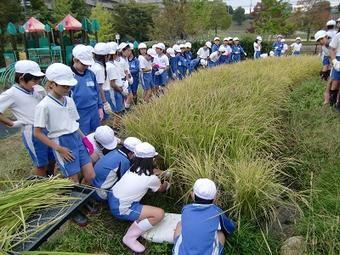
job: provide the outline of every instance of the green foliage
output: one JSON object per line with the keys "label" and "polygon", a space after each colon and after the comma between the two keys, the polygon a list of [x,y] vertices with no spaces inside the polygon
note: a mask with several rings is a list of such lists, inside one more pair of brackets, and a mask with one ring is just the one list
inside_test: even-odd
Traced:
{"label": "green foliage", "polygon": [[30,0],[30,5],[26,7],[26,12],[28,16],[33,16],[39,20],[44,24],[51,20],[51,11],[49,11],[46,5],[44,0]]}
{"label": "green foliage", "polygon": [[110,41],[114,40],[114,35],[112,21],[112,13],[111,13],[102,6],[102,4],[98,3],[97,3],[96,7],[92,8],[91,13],[90,20],[96,19],[98,21],[99,25],[98,37],[99,41],[104,41],[102,42]]}
{"label": "green foliage", "polygon": [[74,17],[80,21],[85,17],[89,17],[90,13],[90,9],[89,8],[85,2],[84,0],[70,0],[70,9],[71,13]]}
{"label": "green foliage", "polygon": [[227,11],[227,7],[223,1],[221,0],[214,0],[209,3],[208,2],[209,10],[209,17],[210,17],[207,28],[210,28],[215,30],[215,34],[217,34],[217,29],[226,29],[230,27],[231,23],[231,15],[230,17]]}
{"label": "green foliage", "polygon": [[3,31],[6,29],[8,22],[18,23],[16,22],[23,20],[24,18],[23,8],[20,0],[15,0],[11,1],[0,1],[0,26]]}
{"label": "green foliage", "polygon": [[53,18],[55,22],[60,22],[66,15],[70,14],[71,10],[70,0],[55,0],[53,10],[54,8],[53,14]]}
{"label": "green foliage", "polygon": [[243,22],[246,18],[245,13],[245,9],[241,7],[238,7],[234,12],[232,17],[234,21],[236,21],[238,25],[242,25]]}

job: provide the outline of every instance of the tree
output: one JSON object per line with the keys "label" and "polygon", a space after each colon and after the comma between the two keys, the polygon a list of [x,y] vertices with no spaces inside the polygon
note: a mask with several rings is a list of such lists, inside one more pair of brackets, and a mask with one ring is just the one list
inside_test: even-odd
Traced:
{"label": "tree", "polygon": [[293,27],[291,23],[288,22],[288,18],[290,17],[289,3],[282,0],[262,0],[262,3],[257,3],[252,14],[254,18],[255,22],[255,30],[259,33],[269,33],[276,34],[280,33],[287,34],[291,32]]}
{"label": "tree", "polygon": [[73,16],[80,21],[85,17],[89,17],[90,15],[90,10],[84,0],[70,0],[70,10]]}
{"label": "tree", "polygon": [[22,21],[24,18],[24,14],[22,5],[20,0],[12,0],[10,1],[0,1],[0,26],[2,30],[2,31],[6,31],[6,29],[8,22],[17,23],[18,21]]}
{"label": "tree", "polygon": [[64,18],[67,14],[70,14],[71,10],[71,6],[69,0],[55,0],[54,3],[53,10],[53,15],[54,23],[58,22]]}
{"label": "tree", "polygon": [[245,13],[245,9],[241,7],[238,7],[234,12],[232,18],[233,16],[233,20],[237,22],[238,25],[242,25],[243,22],[246,18]]}
{"label": "tree", "polygon": [[26,12],[27,16],[33,16],[35,17],[43,23],[47,23],[49,21],[53,21],[53,19],[51,19],[51,13],[48,9],[46,5],[44,0],[30,0],[30,4],[26,7]]}
{"label": "tree", "polygon": [[226,29],[230,27],[231,23],[231,17],[228,13],[227,7],[223,1],[221,0],[214,0],[208,3],[212,6],[210,6],[210,19],[208,24],[210,28],[213,28],[215,32],[215,35],[217,35],[217,30],[220,29]]}
{"label": "tree", "polygon": [[227,5],[227,11],[229,15],[233,15],[234,11],[232,6],[231,5]]}
{"label": "tree", "polygon": [[307,41],[310,37],[311,30],[317,30],[323,27],[330,18],[330,1],[310,0],[300,0],[298,3],[301,7],[294,13],[291,19],[297,26],[298,29],[307,32]]}
{"label": "tree", "polygon": [[109,11],[104,8],[102,4],[98,3],[97,4],[91,11],[91,15],[90,18],[91,20],[96,19],[98,22],[100,27],[98,33],[98,37],[99,41],[110,41],[114,40],[113,24],[112,21],[113,20],[112,15]]}

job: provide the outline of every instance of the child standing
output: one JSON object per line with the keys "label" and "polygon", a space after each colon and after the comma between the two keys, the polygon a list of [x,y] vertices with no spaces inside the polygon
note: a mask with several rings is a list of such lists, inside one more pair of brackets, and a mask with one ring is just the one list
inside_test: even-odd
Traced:
{"label": "child standing", "polygon": [[169,61],[168,57],[164,53],[165,49],[165,45],[162,43],[158,43],[156,46],[156,52],[157,54],[154,60],[154,64],[158,65],[158,69],[155,73],[155,81],[156,93],[157,93],[161,92],[159,91],[160,89],[162,93],[164,93],[164,89],[168,81],[168,77],[167,72],[169,68]]}
{"label": "child standing", "polygon": [[340,110],[340,95],[339,91],[340,85],[340,33],[337,33],[330,43],[330,57],[332,61],[333,67],[331,76],[332,80],[332,88],[331,88],[334,92],[334,90],[338,91],[337,94],[337,98],[336,107],[339,112]]}
{"label": "child standing", "polygon": [[85,135],[95,131],[100,124],[104,117],[103,106],[102,99],[101,99],[99,86],[97,82],[95,74],[90,70],[89,71],[89,66],[94,64],[92,53],[89,47],[84,45],[77,45],[72,52],[74,65],[73,63],[72,69],[75,74],[75,79],[79,82],[74,86],[72,86],[72,90],[71,95],[73,99],[76,104],[77,108],[80,118],[79,122],[80,128]]}
{"label": "child standing", "polygon": [[[79,117],[75,103],[72,98],[68,97],[71,87],[76,86],[77,82],[70,67],[60,63],[56,63],[49,66],[46,71],[46,76],[52,91],[36,106],[34,122],[34,135],[42,142],[53,149],[54,154],[63,176],[69,178],[78,183],[81,171],[84,177],[86,183],[90,183],[95,176],[89,155],[83,143],[88,140],[80,130],[78,121]],[[45,127],[48,131],[47,137],[42,131]]]}
{"label": "child standing", "polygon": [[151,58],[147,53],[147,47],[145,43],[140,43],[138,47],[140,55],[139,55],[138,59],[140,64],[140,68],[141,78],[143,90],[143,101],[148,102],[149,102],[150,99],[152,95],[153,82],[152,75],[152,65]]}
{"label": "child standing", "polygon": [[246,57],[247,55],[246,53],[242,47],[239,43],[240,41],[238,37],[234,37],[236,38],[233,38],[234,45],[232,47],[232,58],[234,63],[237,63],[241,61],[241,54],[244,54]]}
{"label": "child standing", "polygon": [[156,173],[154,169],[154,158],[157,154],[154,147],[148,143],[141,143],[136,146],[135,151],[135,160],[131,168],[112,188],[108,195],[109,204],[112,215],[121,220],[132,221],[132,224],[123,238],[123,243],[135,252],[144,252],[145,248],[141,243],[137,241],[137,238],[157,224],[164,218],[164,213],[163,209],[151,206],[140,204],[140,201],[150,188],[154,192],[165,192],[169,184],[167,182],[161,183],[160,179],[155,175]]}
{"label": "child standing", "polygon": [[217,190],[214,182],[208,179],[198,179],[195,183],[191,195],[194,202],[195,203],[187,205],[182,209],[181,222],[177,225],[174,236],[174,242],[173,255],[208,255],[215,254],[222,255],[226,236],[231,234],[235,229],[234,223],[223,213],[223,210],[214,204]]}
{"label": "child standing", "polygon": [[257,36],[255,41],[253,45],[254,51],[254,59],[260,59],[262,46],[261,44],[262,40],[262,37],[261,36]]}
{"label": "child standing", "polygon": [[188,64],[187,59],[185,55],[185,53],[186,49],[184,44],[179,45],[180,51],[176,56],[177,62],[177,66],[179,73],[179,78],[180,80],[184,78],[185,78],[188,68]]}
{"label": "child standing", "polygon": [[220,47],[220,39],[219,37],[215,37],[214,40],[214,42],[211,48],[212,53],[218,51]]}
{"label": "child standing", "polygon": [[294,43],[291,44],[290,47],[292,50],[292,55],[295,56],[299,56],[301,54],[301,50],[302,46],[301,39],[300,37],[297,37]]}
{"label": "child standing", "polygon": [[166,51],[169,61],[169,72],[168,72],[171,78],[171,79],[176,80],[177,78],[177,65],[175,51],[173,48],[168,48]]}
{"label": "child standing", "polygon": [[139,80],[139,76],[140,66],[139,61],[137,57],[136,58],[132,49],[128,58],[129,67],[133,82],[132,83],[130,86],[133,97],[134,104],[137,104],[137,95]]}
{"label": "child standing", "polygon": [[[39,66],[36,62],[28,60],[16,61],[15,68],[15,84],[9,89],[4,92],[0,95],[0,122],[12,128],[21,128],[22,140],[27,150],[36,169],[35,175],[46,176],[46,174],[53,174],[55,162],[52,150],[33,136],[33,130],[35,107],[46,95],[44,88],[37,84],[44,75],[41,71]],[[16,119],[17,120],[13,121],[3,115],[3,114],[7,109],[11,110]],[[41,130],[47,135],[47,129]],[[47,171],[49,167],[50,172]]]}
{"label": "child standing", "polygon": [[274,56],[279,57],[281,57],[283,46],[283,45],[282,41],[283,37],[282,35],[278,35],[277,37],[277,41],[273,43],[272,47],[274,52]]}

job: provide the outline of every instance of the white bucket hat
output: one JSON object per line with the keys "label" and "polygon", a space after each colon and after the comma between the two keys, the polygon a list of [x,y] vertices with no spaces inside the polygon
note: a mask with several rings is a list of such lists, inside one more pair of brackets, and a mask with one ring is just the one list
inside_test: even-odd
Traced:
{"label": "white bucket hat", "polygon": [[54,63],[49,66],[46,70],[46,77],[49,81],[53,81],[59,85],[71,86],[75,86],[78,83],[76,79],[74,78],[74,74],[69,66],[65,65],[61,63]]}

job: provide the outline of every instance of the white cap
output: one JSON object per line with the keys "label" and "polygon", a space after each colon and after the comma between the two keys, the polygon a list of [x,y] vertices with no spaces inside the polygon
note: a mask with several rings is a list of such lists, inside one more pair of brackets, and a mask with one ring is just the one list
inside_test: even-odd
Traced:
{"label": "white cap", "polygon": [[220,52],[225,52],[225,47],[222,45],[221,45],[218,50]]}
{"label": "white cap", "polygon": [[147,49],[147,45],[145,43],[141,43],[138,45],[138,49]]}
{"label": "white cap", "polygon": [[336,21],[334,20],[329,20],[328,22],[327,20],[326,26],[335,26],[336,25]]}
{"label": "white cap", "polygon": [[175,44],[174,46],[173,44],[173,50],[174,48],[175,52],[179,53],[177,52],[181,52],[181,50],[179,46],[180,45]]}
{"label": "white cap", "polygon": [[155,49],[152,48],[147,50],[147,54],[154,58],[158,55],[157,54],[155,50]]}
{"label": "white cap", "polygon": [[219,37],[215,37],[214,40],[214,41],[219,40],[221,39]]}
{"label": "white cap", "polygon": [[155,149],[152,145],[146,142],[145,142],[138,144],[135,148],[135,156],[139,158],[152,158],[158,155],[158,154]]}
{"label": "white cap", "polygon": [[296,40],[301,40],[301,37],[296,37],[295,41]]}
{"label": "white cap", "polygon": [[129,46],[129,44],[124,42],[123,42],[119,44],[118,49],[120,51],[121,51],[127,47]]}
{"label": "white cap", "polygon": [[98,55],[105,55],[109,54],[110,50],[110,48],[108,44],[106,43],[100,42],[95,45],[93,53],[97,54]]}
{"label": "white cap", "polygon": [[128,137],[124,140],[123,145],[123,146],[132,152],[134,152],[137,145],[142,143],[142,141],[137,138],[133,137]]}
{"label": "white cap", "polygon": [[90,45],[86,45],[87,49],[92,53],[94,53],[94,47],[93,47]]}
{"label": "white cap", "polygon": [[337,20],[337,22],[340,22],[340,16]]}
{"label": "white cap", "polygon": [[65,65],[61,63],[54,63],[49,66],[46,70],[46,77],[49,81],[53,81],[59,85],[71,86],[75,86],[77,84],[77,80],[74,78],[74,74],[69,66]]}
{"label": "white cap", "polygon": [[201,178],[197,180],[196,181],[193,187],[193,191],[196,196],[203,199],[208,200],[212,200],[215,198],[217,191],[216,185],[215,184],[212,180],[205,178]]}
{"label": "white cap", "polygon": [[164,43],[157,43],[155,47],[156,48],[158,48],[162,50],[165,50],[165,46]]}
{"label": "white cap", "polygon": [[239,38],[238,37],[234,37],[233,40],[234,41],[239,41]]}
{"label": "white cap", "polygon": [[169,48],[166,50],[167,54],[168,54],[172,57],[175,57],[175,52],[173,48]]}
{"label": "white cap", "polygon": [[94,136],[96,141],[102,145],[105,149],[112,150],[116,148],[118,142],[116,137],[115,136],[114,132],[109,126],[105,125],[106,126],[99,126],[95,131]]}
{"label": "white cap", "polygon": [[157,44],[153,44],[151,48],[154,49],[156,49]]}
{"label": "white cap", "polygon": [[225,41],[229,41],[229,37],[226,37],[222,40]]}
{"label": "white cap", "polygon": [[324,30],[319,30],[319,31],[315,33],[314,37],[316,41],[321,40],[319,39],[323,38],[327,36],[327,32]]}
{"label": "white cap", "polygon": [[273,57],[275,55],[274,51],[270,51],[269,56]]}
{"label": "white cap", "polygon": [[282,38],[284,37],[280,34],[276,36],[278,37],[276,38]]}
{"label": "white cap", "polygon": [[285,42],[285,39],[284,38],[280,41]]}
{"label": "white cap", "polygon": [[228,37],[229,41],[232,40],[234,39],[232,37]]}
{"label": "white cap", "polygon": [[185,44],[180,44],[179,47],[180,49],[185,48],[186,48]]}
{"label": "white cap", "polygon": [[185,45],[186,48],[191,48],[192,46],[190,42],[186,42]]}
{"label": "white cap", "polygon": [[208,41],[204,44],[209,48],[211,48],[212,45],[210,41]]}
{"label": "white cap", "polygon": [[262,41],[262,37],[261,36],[257,36],[256,39]]}
{"label": "white cap", "polygon": [[134,49],[134,44],[132,43],[127,44],[129,45],[130,49]]}
{"label": "white cap", "polygon": [[15,63],[15,72],[24,74],[28,73],[34,76],[39,77],[46,75],[41,71],[41,70],[39,66],[36,62],[29,60],[20,60]]}
{"label": "white cap", "polygon": [[83,64],[89,66],[91,66],[94,62],[91,49],[87,46],[80,44],[78,45],[77,45],[73,48],[72,53],[73,57],[77,59]]}
{"label": "white cap", "polygon": [[118,48],[118,44],[115,42],[109,42],[107,43],[110,49],[109,54],[116,54]]}

